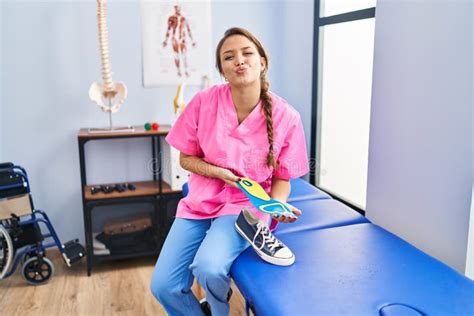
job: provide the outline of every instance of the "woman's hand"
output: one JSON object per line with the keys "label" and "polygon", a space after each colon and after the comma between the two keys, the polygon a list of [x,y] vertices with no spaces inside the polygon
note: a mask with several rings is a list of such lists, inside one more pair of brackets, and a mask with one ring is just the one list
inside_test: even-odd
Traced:
{"label": "woman's hand", "polygon": [[281,215],[277,217],[274,215],[272,215],[272,218],[279,222],[284,223],[292,223],[298,219],[296,218],[302,214],[301,210],[300,210],[293,206],[287,203],[285,203],[296,216],[295,218],[291,217],[286,217],[288,216]]}
{"label": "woman's hand", "polygon": [[240,181],[240,177],[236,176],[233,172],[227,169],[223,168],[219,168],[217,177],[222,180],[229,185],[234,187],[237,188],[238,188],[236,182]]}

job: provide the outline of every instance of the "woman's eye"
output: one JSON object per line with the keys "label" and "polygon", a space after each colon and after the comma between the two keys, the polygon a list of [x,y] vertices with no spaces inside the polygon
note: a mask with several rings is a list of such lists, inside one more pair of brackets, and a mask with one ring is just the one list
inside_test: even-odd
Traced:
{"label": "woman's eye", "polygon": [[245,52],[244,55],[251,55],[254,53],[252,52]]}
{"label": "woman's eye", "polygon": [[224,60],[230,60],[234,57],[232,56],[228,56],[224,57]]}

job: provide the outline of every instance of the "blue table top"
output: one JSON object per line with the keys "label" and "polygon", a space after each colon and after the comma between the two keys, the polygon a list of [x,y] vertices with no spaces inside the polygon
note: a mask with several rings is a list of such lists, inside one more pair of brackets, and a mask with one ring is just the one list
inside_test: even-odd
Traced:
{"label": "blue table top", "polygon": [[[292,249],[296,257],[296,263],[289,267],[276,266],[263,262],[250,247],[236,259],[231,270],[232,276],[243,295],[253,304],[257,315],[379,315],[383,308],[390,305],[407,307],[411,310],[430,315],[474,315],[474,282],[433,258],[425,254],[396,236],[373,224],[365,223],[327,229],[303,231],[280,235],[281,240]],[[387,313],[401,308],[385,308]]]}

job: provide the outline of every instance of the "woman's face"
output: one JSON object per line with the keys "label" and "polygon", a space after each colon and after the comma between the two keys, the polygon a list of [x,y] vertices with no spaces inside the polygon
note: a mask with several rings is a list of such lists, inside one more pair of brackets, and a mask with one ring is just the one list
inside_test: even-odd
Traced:
{"label": "woman's face", "polygon": [[255,45],[247,37],[240,35],[233,35],[226,39],[221,48],[220,53],[220,58],[222,69],[222,74],[231,86],[245,86],[260,83],[260,74],[266,67],[264,58],[260,56]]}

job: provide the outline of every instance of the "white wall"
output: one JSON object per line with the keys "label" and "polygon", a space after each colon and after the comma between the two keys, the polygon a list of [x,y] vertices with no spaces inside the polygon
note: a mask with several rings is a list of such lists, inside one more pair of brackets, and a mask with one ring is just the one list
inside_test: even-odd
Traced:
{"label": "white wall", "polygon": [[[104,126],[108,124],[107,116],[88,100],[88,90],[91,83],[100,80],[100,64],[97,34],[95,1],[59,1],[21,2],[8,0],[1,2],[2,10],[0,21],[2,29],[0,47],[1,89],[3,93],[0,100],[0,159],[14,162],[24,166],[29,172],[35,205],[47,211],[62,239],[83,238],[83,222],[77,138],[78,128]],[[286,16],[282,8],[292,8],[291,2],[258,0],[248,1],[212,1],[212,44],[214,48],[226,29],[233,26],[246,27],[257,35],[270,53],[271,63],[269,74],[272,90],[284,97],[286,92],[292,92],[291,101],[297,109],[309,112],[311,66],[306,64],[312,55],[312,10],[301,13],[308,19],[302,26],[305,32],[303,59],[299,60],[299,50],[292,51],[293,61],[283,60],[285,49],[295,49],[282,36],[287,18],[300,18],[297,14]],[[113,121],[118,125],[129,124],[141,124],[151,120],[169,124],[172,119],[172,101],[175,92],[174,88],[143,89],[142,82],[141,24],[139,1],[113,1],[108,1],[108,15],[111,64],[114,80],[124,81],[128,88],[128,99]],[[89,183],[115,182],[129,180],[145,180],[152,177],[147,169],[147,162],[151,157],[149,144],[146,140],[130,142],[117,140],[86,145]],[[286,87],[288,82],[295,86],[300,75],[306,81],[301,94]],[[291,79],[283,74],[283,67],[294,62],[299,69]],[[197,88],[188,88],[185,94],[186,101],[196,92]],[[310,130],[309,115],[302,115],[305,119],[305,129]],[[222,82],[215,71],[214,82]],[[302,8],[310,7],[308,0]]]}
{"label": "white wall", "polygon": [[[302,120],[306,141],[307,152],[309,158],[310,150],[311,124],[312,81],[313,53],[314,1],[310,0],[287,0],[283,2],[278,18],[279,20],[279,30],[273,34],[280,44],[280,48],[278,51],[278,59],[272,59],[273,66],[277,66],[280,70],[272,85],[278,88],[280,95],[300,113]],[[309,181],[309,173],[304,178]]]}
{"label": "white wall", "polygon": [[280,89],[283,97],[300,112],[304,129],[308,151],[310,154],[311,118],[311,107],[313,83],[312,78],[313,56],[313,34],[314,12],[314,1],[310,0],[290,0],[285,3],[282,12],[281,46],[280,53],[281,60],[279,63],[281,77],[276,79],[280,84]]}
{"label": "white wall", "polygon": [[367,213],[369,219],[393,232],[421,249],[460,271],[464,272],[466,257],[472,178],[472,97],[471,93],[472,47],[472,16],[471,3],[467,0],[434,2],[410,1],[377,1],[375,47],[369,159]]}
{"label": "white wall", "polygon": [[467,252],[466,265],[466,269],[465,274],[474,281],[474,185],[473,183],[471,202],[470,217],[469,234]]}
{"label": "white wall", "polygon": [[[466,275],[474,280],[474,110],[472,110],[471,138],[472,146],[471,162],[472,164],[472,192],[471,203],[470,220],[469,233],[467,253],[466,266]],[[474,109],[474,99],[472,93],[474,90],[474,80],[472,80],[471,97],[471,108]],[[472,23],[471,41],[474,43],[474,23]],[[472,65],[471,79],[474,74],[474,63]],[[474,4],[472,7],[472,15],[474,18]]]}

